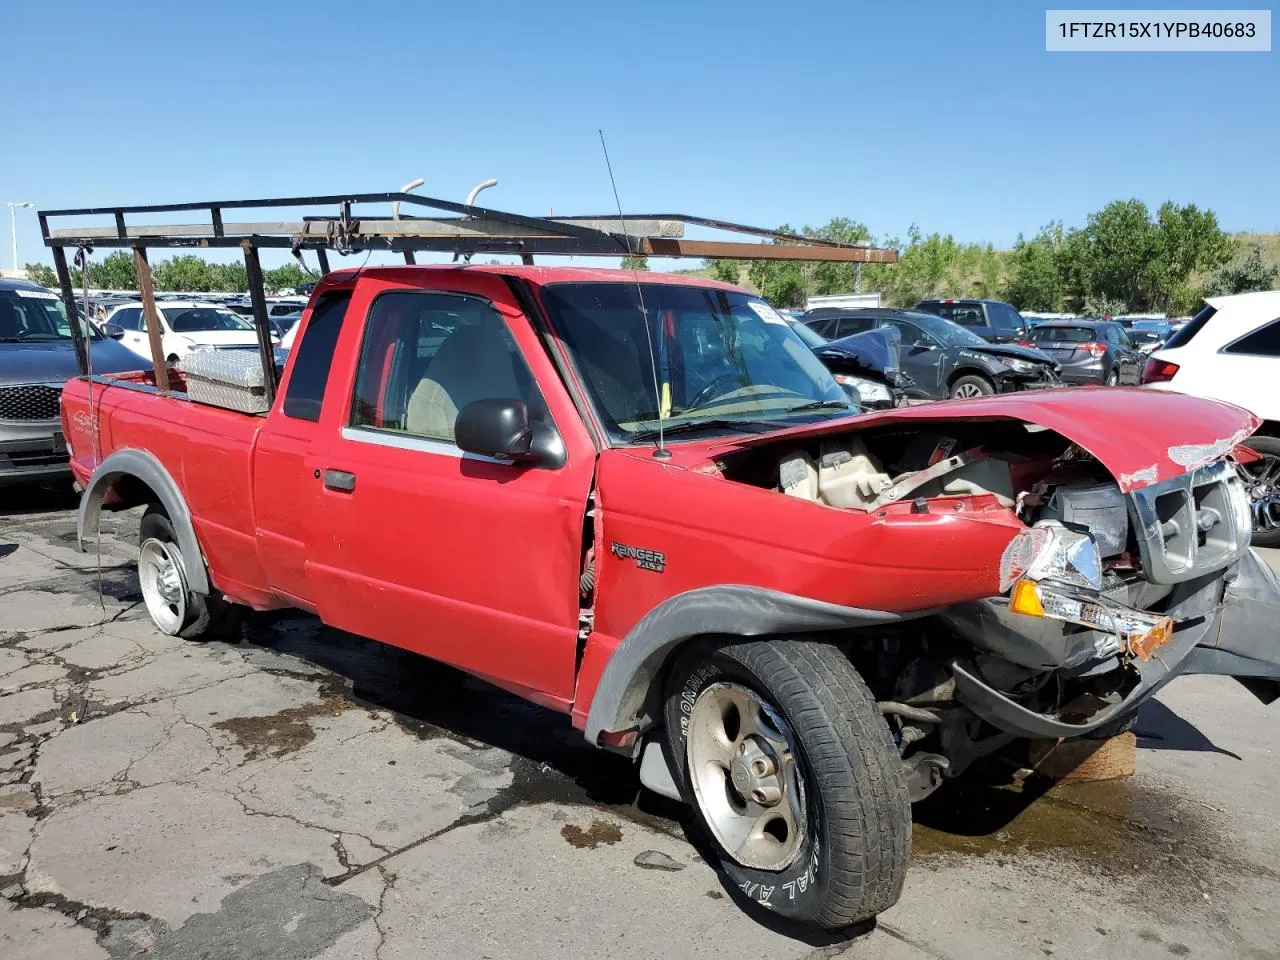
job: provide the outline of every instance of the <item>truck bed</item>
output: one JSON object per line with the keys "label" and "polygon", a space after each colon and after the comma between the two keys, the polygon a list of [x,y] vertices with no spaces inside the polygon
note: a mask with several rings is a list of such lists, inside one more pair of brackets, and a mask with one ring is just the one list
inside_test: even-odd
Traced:
{"label": "truck bed", "polygon": [[[238,585],[253,594],[265,589],[266,580],[257,558],[254,530],[252,453],[265,418],[190,401],[180,374],[170,373],[172,392],[166,396],[157,391],[152,373],[112,378],[77,378],[66,382],[62,397],[62,415],[72,471],[79,484],[84,485],[104,458],[123,447],[143,448],[156,457],[184,493],[211,570],[235,570],[245,581],[240,584],[218,582],[219,588],[234,593]],[[90,389],[97,416],[97,441],[95,445],[90,407]]]}

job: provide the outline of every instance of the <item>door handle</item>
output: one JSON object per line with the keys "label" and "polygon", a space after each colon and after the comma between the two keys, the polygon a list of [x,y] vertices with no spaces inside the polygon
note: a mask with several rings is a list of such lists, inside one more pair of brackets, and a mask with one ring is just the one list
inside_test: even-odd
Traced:
{"label": "door handle", "polygon": [[326,469],[323,475],[323,484],[326,489],[342,492],[354,492],[356,478],[354,474],[346,471]]}

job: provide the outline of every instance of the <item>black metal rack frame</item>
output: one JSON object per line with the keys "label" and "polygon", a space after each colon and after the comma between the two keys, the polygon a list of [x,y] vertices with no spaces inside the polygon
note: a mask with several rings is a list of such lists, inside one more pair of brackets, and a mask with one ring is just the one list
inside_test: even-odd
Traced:
{"label": "black metal rack frame", "polygon": [[[162,352],[152,277],[147,258],[147,248],[242,248],[269,403],[274,397],[277,377],[258,252],[262,248],[288,248],[299,258],[303,250],[314,250],[322,272],[329,272],[328,249],[346,255],[375,250],[397,251],[412,265],[415,252],[449,253],[468,262],[476,253],[519,255],[524,263],[533,263],[534,255],[626,257],[631,256],[868,263],[893,263],[897,258],[894,251],[758,228],[732,222],[679,214],[606,215],[571,217],[535,217],[403,192],[371,193],[50,210],[38,211],[43,241],[51,249],[65,307],[70,321],[82,376],[89,370],[87,347],[66,257],[67,248],[89,251],[94,247],[132,248],[149,335],[157,390],[169,392],[168,370]],[[337,213],[307,215],[295,220],[227,222],[223,212],[236,209],[337,208]],[[200,211],[206,222],[196,224],[130,225],[128,216]],[[770,243],[685,239],[686,225],[757,237]],[[51,227],[53,219],[111,216],[112,226]],[[392,216],[356,217],[356,205],[392,203]],[[399,216],[400,205],[454,216]]]}

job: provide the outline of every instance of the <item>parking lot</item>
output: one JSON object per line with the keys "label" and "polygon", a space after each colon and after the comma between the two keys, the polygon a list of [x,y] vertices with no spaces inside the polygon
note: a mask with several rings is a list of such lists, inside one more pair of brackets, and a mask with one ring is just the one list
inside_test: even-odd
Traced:
{"label": "parking lot", "polygon": [[137,513],[109,515],[99,555],[76,551],[74,497],[6,491],[0,543],[0,956],[16,958],[353,957],[727,956],[896,958],[1091,957],[1280,957],[1280,833],[1276,747],[1280,707],[1265,708],[1231,679],[1180,679],[1144,710],[1138,726],[1137,776],[1128,781],[1047,788],[1033,779],[1014,786],[983,771],[917,807],[912,870],[901,902],[855,939],[798,933],[742,909],[686,836],[679,808],[643,794],[627,760],[589,749],[566,720],[410,654],[327,629],[306,615],[255,615],[238,643],[193,644],[163,636],[145,618],[131,561]]}

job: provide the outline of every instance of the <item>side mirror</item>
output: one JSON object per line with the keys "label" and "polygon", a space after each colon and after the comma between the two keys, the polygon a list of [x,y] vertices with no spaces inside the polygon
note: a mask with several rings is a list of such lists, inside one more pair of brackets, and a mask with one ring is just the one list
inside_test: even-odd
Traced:
{"label": "side mirror", "polygon": [[934,350],[934,345],[931,341],[923,339],[918,339],[912,344],[912,348],[918,350]]}
{"label": "side mirror", "polygon": [[114,323],[104,323],[101,328],[103,334],[112,339],[118,340],[124,337],[125,332],[124,328]]}
{"label": "side mirror", "polygon": [[527,406],[524,402],[514,399],[494,398],[478,400],[466,405],[458,414],[455,423],[455,444],[464,451],[497,459],[521,462],[532,462],[540,459],[533,449],[534,437]]}

